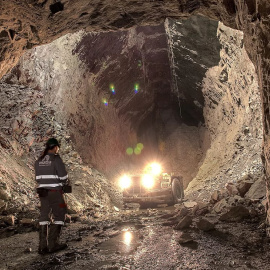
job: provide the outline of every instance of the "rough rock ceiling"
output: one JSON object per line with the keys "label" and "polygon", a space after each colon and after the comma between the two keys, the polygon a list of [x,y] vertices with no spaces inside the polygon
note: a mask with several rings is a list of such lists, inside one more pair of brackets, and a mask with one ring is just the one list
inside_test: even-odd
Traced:
{"label": "rough rock ceiling", "polygon": [[[23,51],[37,45],[47,43],[64,34],[82,29],[87,31],[116,30],[122,28],[128,28],[135,25],[157,24],[163,21],[168,17],[175,18],[186,16],[193,12],[201,12],[208,16],[222,21],[228,24],[232,27],[236,26],[235,20],[236,12],[236,7],[232,1],[218,0],[220,1],[194,0],[189,1],[183,0],[146,1],[142,0],[122,1],[123,0],[106,1],[89,1],[85,0],[75,1],[61,0],[63,1],[49,0],[27,0],[21,1],[11,0],[1,0],[1,7],[0,23],[1,53],[1,62],[0,75],[1,76],[14,65]],[[248,13],[255,12],[253,10]]]}

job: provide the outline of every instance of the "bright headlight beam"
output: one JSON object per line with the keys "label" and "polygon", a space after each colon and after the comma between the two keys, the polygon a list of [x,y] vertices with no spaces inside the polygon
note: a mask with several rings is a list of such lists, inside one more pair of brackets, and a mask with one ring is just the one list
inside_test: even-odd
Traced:
{"label": "bright headlight beam", "polygon": [[153,163],[150,165],[151,169],[153,175],[159,175],[160,174],[162,170],[160,165],[157,163]]}
{"label": "bright headlight beam", "polygon": [[146,174],[142,177],[142,184],[144,187],[149,189],[153,187],[154,185],[154,177],[152,175]]}
{"label": "bright headlight beam", "polygon": [[129,176],[125,175],[124,175],[120,178],[119,182],[119,186],[123,189],[129,188],[131,185],[131,178]]}

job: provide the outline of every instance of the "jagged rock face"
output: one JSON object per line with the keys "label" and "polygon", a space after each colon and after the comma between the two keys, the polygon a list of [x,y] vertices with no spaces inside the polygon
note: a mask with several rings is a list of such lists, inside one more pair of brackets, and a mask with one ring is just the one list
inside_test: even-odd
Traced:
{"label": "jagged rock face", "polygon": [[186,193],[193,197],[203,199],[207,198],[209,191],[215,189],[219,190],[223,188],[227,182],[235,182],[247,175],[252,175],[256,180],[263,172],[263,166],[261,158],[261,149],[263,134],[262,127],[261,104],[259,90],[258,79],[255,72],[254,66],[249,59],[243,44],[243,33],[229,28],[220,23],[217,34],[222,48],[220,54],[221,59],[218,65],[209,69],[203,81],[203,93],[205,101],[204,114],[207,129],[210,134],[211,145],[201,166],[198,173],[189,186]]}
{"label": "jagged rock face", "polygon": [[25,86],[19,85],[13,85],[0,83],[0,105],[2,112],[0,120],[1,131],[0,134],[0,153],[1,157],[0,164],[0,212],[4,211],[7,213],[32,212],[37,218],[37,212],[38,200],[35,189],[36,185],[33,173],[33,164],[35,159],[42,153],[47,138],[52,137],[61,138],[61,146],[60,153],[66,165],[71,182],[73,186],[73,193],[66,195],[70,213],[94,210],[96,207],[101,208],[105,211],[109,211],[113,205],[119,205],[121,198],[120,194],[116,192],[111,183],[108,183],[103,175],[83,163],[81,158],[74,148],[66,125],[57,121],[55,115],[55,111],[52,105],[47,105],[44,96],[41,92]]}
{"label": "jagged rock face", "polygon": [[202,91],[202,82],[206,72],[210,68],[218,64],[220,57],[220,44],[217,35],[218,22],[202,16],[193,16],[186,20],[175,21],[169,18],[167,22],[167,29],[171,54],[171,59],[173,74],[174,86],[173,90],[180,101],[181,113],[183,118],[187,118],[188,114],[190,118],[189,122],[194,125],[198,125],[204,123],[203,109],[204,105],[204,99]]}

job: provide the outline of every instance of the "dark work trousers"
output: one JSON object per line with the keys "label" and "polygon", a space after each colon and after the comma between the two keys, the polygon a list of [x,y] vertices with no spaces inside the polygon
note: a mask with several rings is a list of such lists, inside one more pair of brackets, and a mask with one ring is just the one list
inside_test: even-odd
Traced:
{"label": "dark work trousers", "polygon": [[44,197],[40,197],[41,207],[40,211],[41,213],[39,221],[39,224],[42,225],[50,224],[51,220],[50,217],[51,213],[53,217],[53,222],[51,223],[55,224],[64,225],[65,217],[65,216],[67,212],[67,207],[64,199],[62,190],[48,190],[48,195]]}

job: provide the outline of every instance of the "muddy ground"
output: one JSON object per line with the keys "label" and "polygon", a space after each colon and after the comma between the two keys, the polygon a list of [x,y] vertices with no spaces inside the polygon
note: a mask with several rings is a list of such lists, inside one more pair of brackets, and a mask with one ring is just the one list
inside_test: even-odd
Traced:
{"label": "muddy ground", "polygon": [[[226,223],[218,221],[215,216],[208,217],[215,225],[215,229],[208,232],[199,231],[193,223],[190,228],[180,231],[173,228],[168,221],[168,217],[175,215],[175,208],[157,208],[141,210],[122,210],[119,215],[103,221],[75,221],[64,226],[62,239],[67,241],[69,246],[66,250],[57,253],[42,256],[37,253],[38,241],[38,231],[32,227],[8,227],[1,230],[0,249],[0,270],[22,270],[77,269],[108,269],[112,270],[121,269],[203,269],[270,269],[270,241],[266,237],[264,228],[260,227],[261,220],[248,219],[237,223]],[[183,245],[178,242],[183,232],[194,240]]]}

